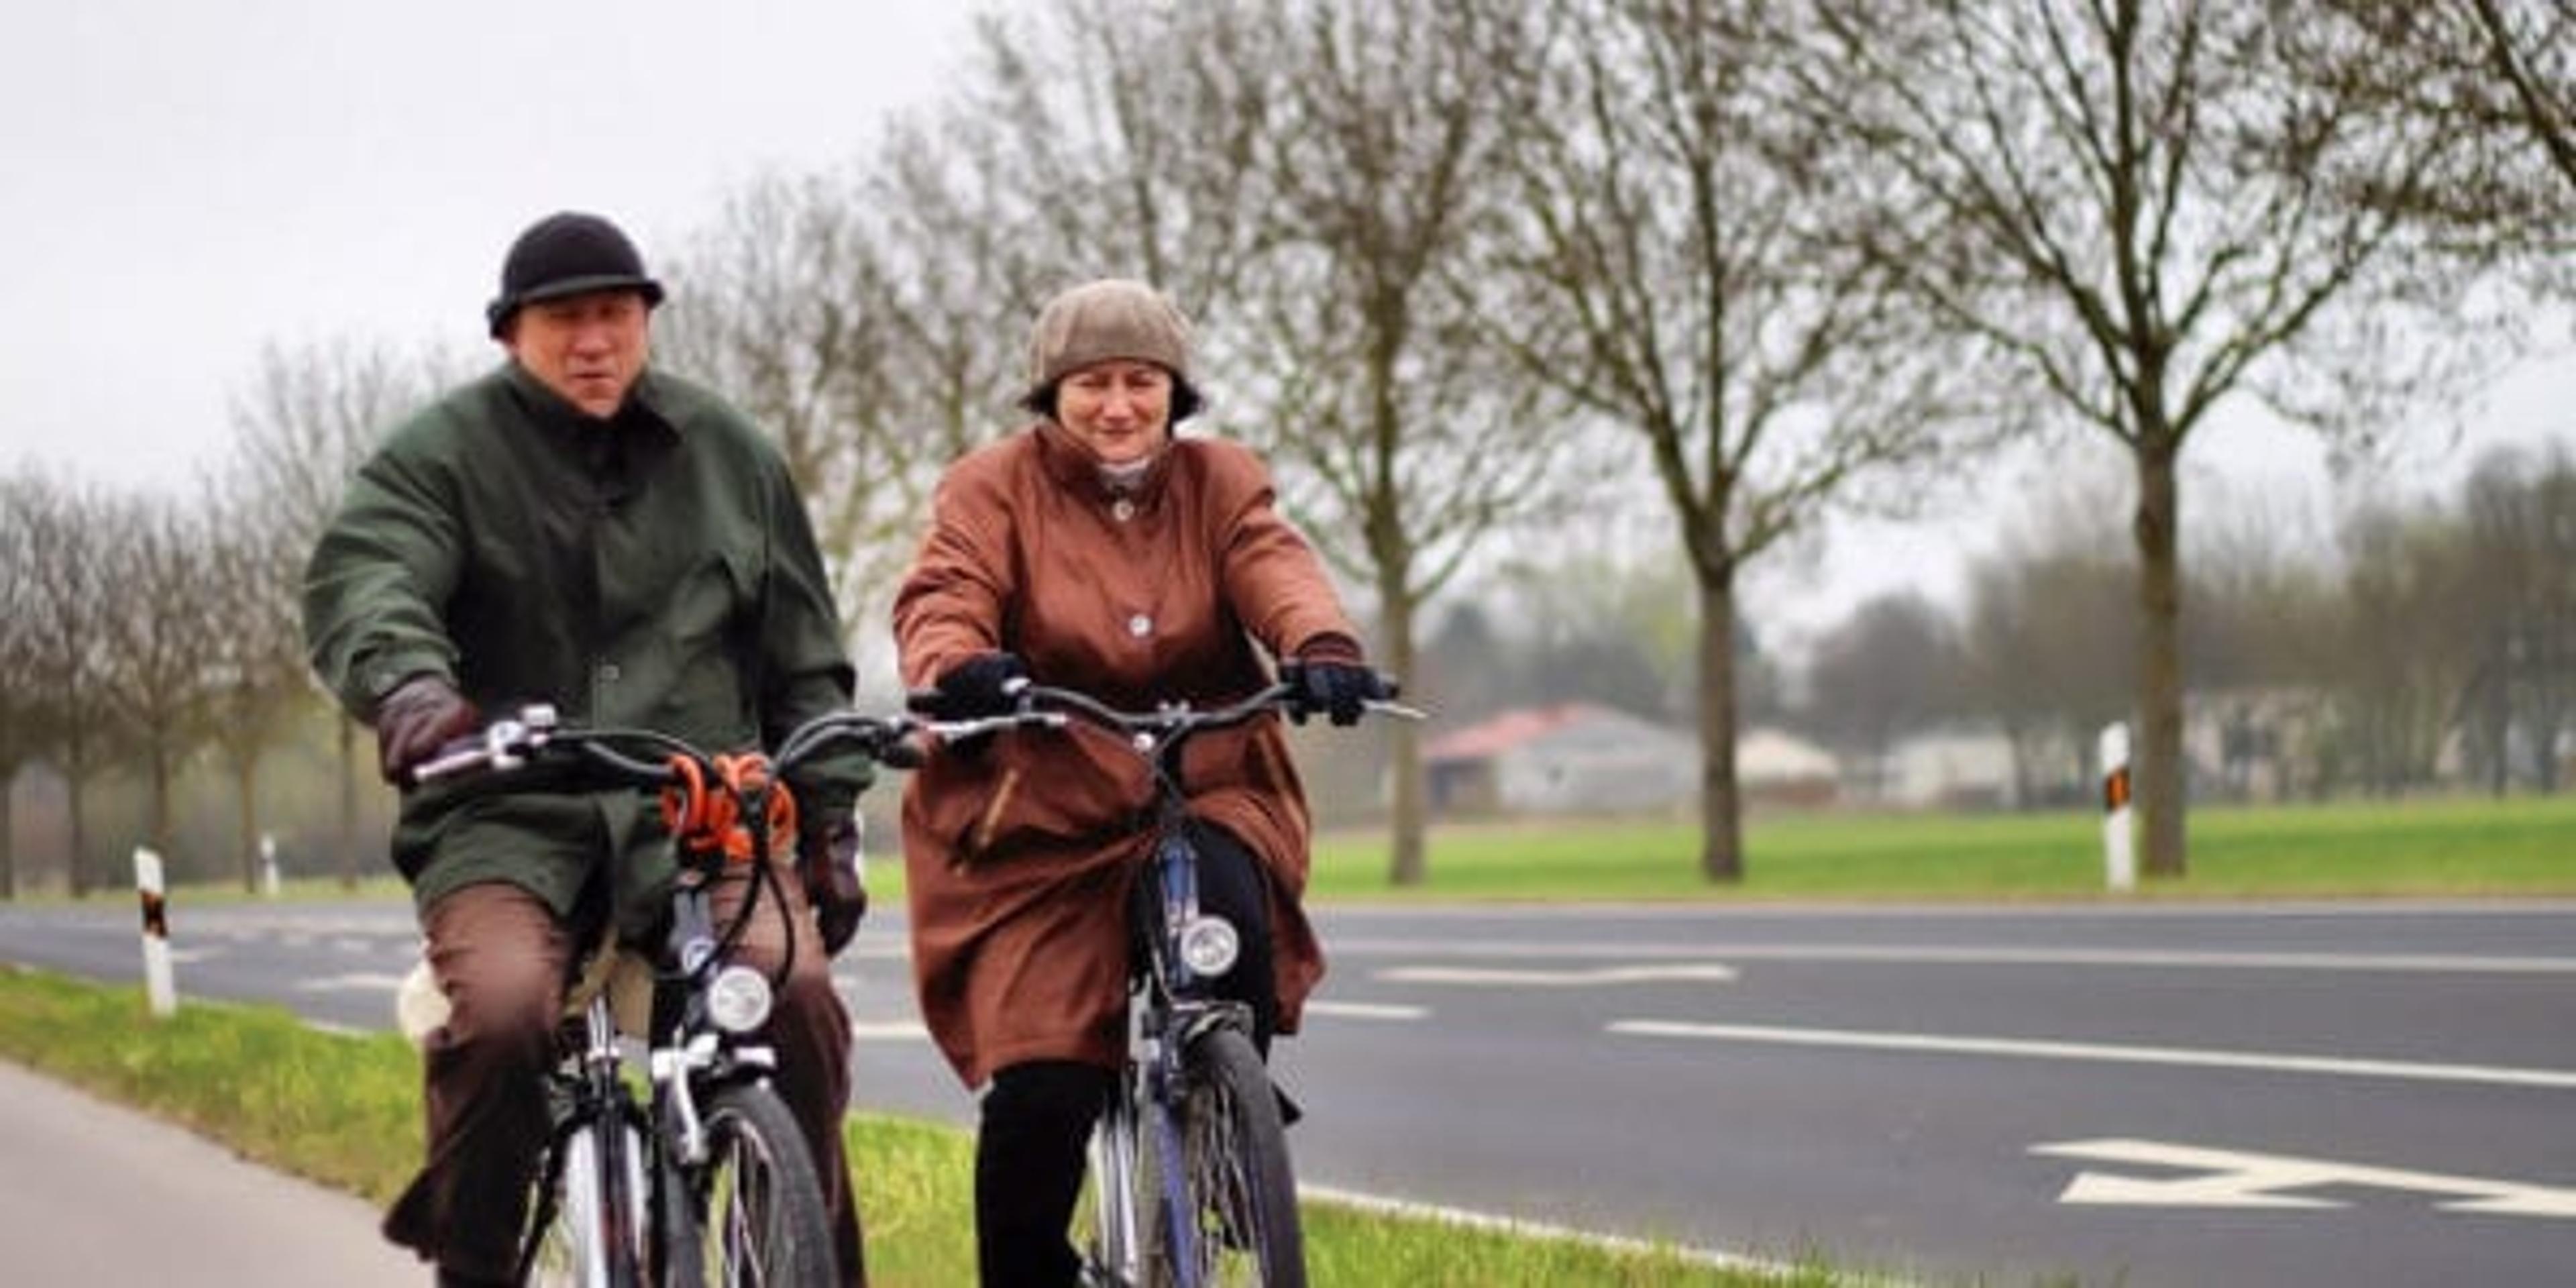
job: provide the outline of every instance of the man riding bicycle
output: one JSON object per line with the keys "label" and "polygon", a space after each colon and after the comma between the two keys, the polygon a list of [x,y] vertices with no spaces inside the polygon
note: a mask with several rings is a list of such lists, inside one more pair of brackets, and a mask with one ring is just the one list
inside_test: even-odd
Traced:
{"label": "man riding bicycle", "polygon": [[[954,463],[937,489],[932,526],[895,603],[894,621],[906,683],[936,688],[935,714],[957,720],[1009,710],[1015,680],[1036,679],[1132,707],[1179,699],[1206,706],[1243,698],[1269,682],[1262,653],[1298,660],[1315,707],[1348,724],[1388,689],[1363,662],[1357,634],[1311,547],[1276,509],[1267,469],[1249,449],[1214,437],[1176,438],[1174,426],[1198,409],[1185,319],[1163,295],[1143,283],[1109,279],[1070,289],[1045,306],[1032,329],[1028,428]],[[1084,1169],[1083,1145],[1124,1053],[1129,894],[1151,822],[1151,785],[1135,756],[1076,738],[999,737],[930,758],[906,789],[903,829],[916,981],[924,1020],[953,1067],[970,1086],[984,1083],[975,1182],[979,1266],[986,1285],[1073,1284],[1080,1266],[1066,1236]],[[1293,1029],[1324,964],[1303,908],[1309,822],[1301,785],[1275,718],[1208,734],[1190,748],[1190,813],[1200,822],[1200,904],[1241,928],[1242,955],[1216,989],[1251,1008],[1257,1042]]]}
{"label": "man riding bicycle", "polygon": [[[508,361],[410,417],[359,470],[306,568],[303,615],[313,665],[351,713],[373,725],[388,782],[479,723],[479,711],[544,700],[585,724],[650,727],[704,746],[765,747],[808,717],[848,705],[854,680],[809,519],[780,456],[744,416],[707,390],[648,365],[651,312],[664,296],[627,237],[605,218],[565,212],[537,221],[511,245],[487,320]],[[441,1285],[505,1284],[511,1276],[531,1170],[549,1129],[545,1082],[570,966],[609,929],[641,938],[673,873],[660,820],[645,796],[516,779],[406,789],[390,850],[415,895],[430,965],[451,1012],[425,1043],[427,1165],[385,1218],[385,1235],[436,1263]],[[870,772],[858,754],[818,761],[789,782],[799,804],[798,875],[758,904],[740,955],[770,971],[790,961],[766,1038],[778,1050],[777,1087],[801,1126],[825,1192],[842,1281],[864,1282],[861,1235],[840,1136],[849,1087],[850,1021],[831,985],[827,959],[854,933],[866,899],[850,863],[853,801]],[[731,877],[715,890],[720,919],[739,909],[749,879]]]}

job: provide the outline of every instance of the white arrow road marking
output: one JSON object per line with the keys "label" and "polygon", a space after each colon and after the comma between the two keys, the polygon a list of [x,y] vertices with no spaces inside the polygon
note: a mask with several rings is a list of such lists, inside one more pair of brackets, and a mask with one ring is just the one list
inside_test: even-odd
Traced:
{"label": "white arrow road marking", "polygon": [[2345,1202],[2281,1193],[2302,1187],[2338,1185],[2461,1196],[2435,1205],[2444,1211],[2576,1219],[2576,1189],[2130,1139],[2107,1139],[2036,1145],[2031,1153],[2189,1169],[2199,1174],[2174,1177],[2145,1177],[2086,1171],[2078,1174],[2058,1199],[2065,1204],[2304,1209],[2345,1207]]}
{"label": "white arrow road marking", "polygon": [[1609,1032],[1634,1035],[1919,1052],[2238,1069],[2576,1090],[2576,1071],[2146,1046],[1661,1021],[1636,1019],[1615,1021],[1606,1027]]}
{"label": "white arrow road marking", "polygon": [[298,982],[297,989],[308,992],[371,991],[393,992],[399,988],[404,976],[378,972],[350,972],[335,975],[315,977]]}
{"label": "white arrow road marking", "polygon": [[1414,1005],[1341,1002],[1311,1000],[1305,1004],[1305,1014],[1357,1019],[1410,1021],[1426,1018],[1430,1012],[1427,1007]]}
{"label": "white arrow road marking", "polygon": [[1585,987],[1657,982],[1727,982],[1738,978],[1736,971],[1725,965],[1711,962],[1563,970],[1450,967],[1398,967],[1375,972],[1376,978],[1387,982],[1520,987]]}

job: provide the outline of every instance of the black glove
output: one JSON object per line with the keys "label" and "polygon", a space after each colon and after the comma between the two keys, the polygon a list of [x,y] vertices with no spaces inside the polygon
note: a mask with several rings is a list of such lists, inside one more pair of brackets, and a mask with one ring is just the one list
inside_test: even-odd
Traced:
{"label": "black glove", "polygon": [[1015,709],[1018,692],[1027,686],[1029,677],[1024,662],[1014,653],[996,651],[978,654],[959,663],[937,678],[926,713],[939,720],[967,720],[1006,714]]}
{"label": "black glove", "polygon": [[837,955],[856,933],[867,909],[861,824],[854,813],[802,827],[798,848],[800,877],[809,902],[816,911],[826,955]]}
{"label": "black glove", "polygon": [[473,731],[482,722],[478,711],[447,679],[432,673],[421,673],[403,681],[378,704],[373,723],[379,742],[380,773],[388,783],[401,783],[405,772],[430,757],[448,743]]}
{"label": "black glove", "polygon": [[1351,726],[1360,719],[1367,702],[1391,700],[1396,693],[1386,680],[1365,663],[1301,659],[1288,662],[1281,667],[1281,679],[1295,690],[1290,717],[1301,725],[1310,714],[1321,711],[1337,726]]}

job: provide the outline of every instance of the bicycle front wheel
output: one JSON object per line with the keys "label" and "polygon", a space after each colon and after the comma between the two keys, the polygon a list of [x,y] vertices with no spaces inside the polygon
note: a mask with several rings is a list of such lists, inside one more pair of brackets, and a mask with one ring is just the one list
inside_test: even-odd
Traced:
{"label": "bicycle front wheel", "polygon": [[[1236,1030],[1219,1028],[1197,1037],[1184,1059],[1184,1085],[1173,1115],[1180,1135],[1181,1172],[1156,1205],[1156,1250],[1172,1274],[1154,1278],[1169,1283],[1302,1288],[1306,1281],[1301,1230],[1291,1165],[1276,1094],[1250,1038]],[[1178,1229],[1168,1218],[1175,1199],[1185,1215]]]}
{"label": "bicycle front wheel", "polygon": [[686,1217],[695,1225],[695,1239],[672,1241],[673,1248],[695,1247],[701,1273],[694,1279],[675,1277],[675,1282],[701,1282],[709,1288],[795,1288],[836,1284],[834,1248],[822,1191],[801,1132],[784,1104],[766,1085],[738,1084],[719,1087],[701,1107],[709,1157],[684,1178]]}
{"label": "bicycle front wheel", "polygon": [[646,1200],[640,1135],[621,1121],[580,1123],[565,1135],[540,1182],[551,1180],[551,1188],[532,1193],[531,1220],[535,1224],[528,1234],[523,1283],[530,1288],[641,1288]]}

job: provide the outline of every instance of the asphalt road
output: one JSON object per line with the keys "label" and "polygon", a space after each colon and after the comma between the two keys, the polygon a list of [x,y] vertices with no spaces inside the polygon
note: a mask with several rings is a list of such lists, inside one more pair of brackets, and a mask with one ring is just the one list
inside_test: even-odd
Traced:
{"label": "asphalt road", "polygon": [[[1292,1135],[1303,1181],[1320,1187],[1769,1258],[1818,1252],[1841,1264],[1946,1282],[2219,1285],[2545,1284],[2576,1278],[2576,903],[2083,908],[1704,908],[1326,909],[1320,917],[1333,969],[1303,1037],[1281,1044],[1278,1068],[1310,1115]],[[182,993],[279,999],[324,1022],[380,1028],[413,938],[405,908],[173,908]],[[861,1025],[858,1106],[968,1120],[972,1107],[912,1023],[898,918],[873,921],[841,972]],[[135,978],[139,955],[130,911],[0,909],[0,955],[107,978]]]}

